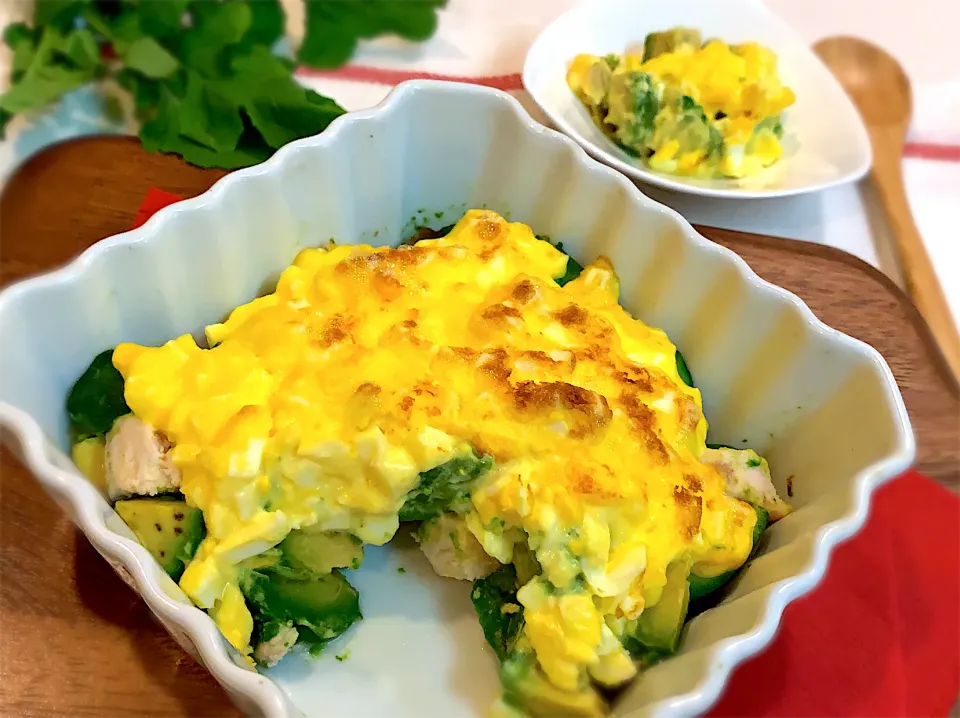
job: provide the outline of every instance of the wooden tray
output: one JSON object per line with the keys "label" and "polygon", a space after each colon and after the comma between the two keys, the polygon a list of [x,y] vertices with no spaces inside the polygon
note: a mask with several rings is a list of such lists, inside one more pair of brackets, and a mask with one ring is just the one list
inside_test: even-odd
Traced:
{"label": "wooden tray", "polygon": [[[153,622],[146,606],[114,573],[9,452],[0,452],[0,636],[0,712],[4,715],[239,715],[217,683]],[[960,392],[922,319],[907,297],[885,276],[849,254],[822,246],[699,226],[700,232],[739,253],[761,276],[798,294],[824,322],[877,348],[889,363],[901,388],[918,439],[918,469],[955,490],[960,484]],[[190,167],[175,157],[146,154],[132,138],[79,139],[47,149],[20,168],[0,197],[0,285],[61,265],[100,238],[128,230],[149,187],[156,187],[186,196],[198,195],[226,173]]]}

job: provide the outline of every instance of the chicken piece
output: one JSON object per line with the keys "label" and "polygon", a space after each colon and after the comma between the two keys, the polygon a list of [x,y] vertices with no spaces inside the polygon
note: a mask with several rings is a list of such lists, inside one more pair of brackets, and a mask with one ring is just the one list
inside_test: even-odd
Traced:
{"label": "chicken piece", "polygon": [[716,449],[707,448],[701,457],[701,461],[714,467],[724,477],[726,484],[725,491],[727,495],[747,501],[767,510],[771,522],[782,518],[791,512],[791,506],[780,498],[773,484],[768,463],[753,450],[721,447]]}
{"label": "chicken piece", "polygon": [[484,577],[500,567],[500,563],[484,551],[481,545],[467,527],[466,522],[459,516],[447,513],[421,524],[415,536],[423,552],[437,574],[444,577],[471,581]]}
{"label": "chicken piece", "polygon": [[255,660],[266,667],[271,667],[277,664],[290,650],[296,643],[299,637],[297,629],[291,625],[280,626],[278,633],[271,638],[258,644],[253,653]]}
{"label": "chicken piece", "polygon": [[132,495],[146,495],[150,496],[177,490],[181,483],[181,475],[168,453],[172,447],[166,437],[141,420],[131,414],[120,417],[107,436],[105,455],[106,482],[109,496],[113,500]]}

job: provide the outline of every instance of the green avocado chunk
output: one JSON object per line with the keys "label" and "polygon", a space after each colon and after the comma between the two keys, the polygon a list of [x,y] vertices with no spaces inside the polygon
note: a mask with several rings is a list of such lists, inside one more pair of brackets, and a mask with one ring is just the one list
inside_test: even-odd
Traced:
{"label": "green avocado chunk", "polygon": [[583,272],[583,267],[572,257],[568,256],[568,260],[565,274],[556,280],[557,284],[561,287],[578,277]]}
{"label": "green avocado chunk", "polygon": [[[689,577],[690,595],[691,599],[699,599],[712,593],[721,587],[734,577],[741,567],[710,578],[701,577],[691,572]],[[757,515],[757,520],[753,532],[753,544],[747,562],[755,555],[758,549],[760,540],[768,524],[769,514],[764,508],[754,505],[753,507]]]}
{"label": "green avocado chunk", "polygon": [[319,575],[329,574],[336,568],[358,569],[364,558],[363,546],[360,540],[348,533],[339,531],[312,532],[308,530],[293,530],[280,545],[281,554],[291,568]]}
{"label": "green avocado chunk", "polygon": [[624,633],[623,645],[634,657],[650,663],[676,651],[687,614],[690,597],[690,587],[687,580],[688,564],[681,562],[675,562],[669,566],[666,573],[667,582],[658,602],[643,611],[639,617],[630,623]]}
{"label": "green avocado chunk", "polygon": [[688,46],[698,50],[702,44],[702,37],[699,30],[691,28],[677,27],[665,31],[648,33],[644,41],[644,48],[643,63],[659,55],[677,51],[681,46]]}
{"label": "green avocado chunk", "polygon": [[501,665],[500,678],[504,693],[504,701],[534,718],[599,718],[607,714],[607,707],[602,697],[589,683],[585,683],[579,691],[574,692],[561,689],[553,685],[538,666],[532,652],[525,650],[516,650]]}
{"label": "green avocado chunk", "polygon": [[191,507],[181,500],[158,497],[129,499],[118,501],[113,508],[133,532],[141,544],[151,553],[161,566],[174,580],[178,580],[206,535],[206,531],[202,513],[199,509]]}
{"label": "green avocado chunk", "polygon": [[277,574],[268,574],[257,571],[249,571],[242,580],[241,587],[246,598],[253,608],[260,623],[291,623],[308,631],[300,631],[302,638],[314,643],[326,643],[344,633],[354,623],[362,618],[357,591],[338,570],[322,576],[315,576],[307,580],[300,580]]}

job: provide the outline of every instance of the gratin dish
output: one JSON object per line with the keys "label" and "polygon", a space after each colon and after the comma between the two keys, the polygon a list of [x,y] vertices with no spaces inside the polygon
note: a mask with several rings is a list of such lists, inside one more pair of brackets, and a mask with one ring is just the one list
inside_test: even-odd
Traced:
{"label": "gratin dish", "polygon": [[484,716],[497,689],[495,662],[470,611],[469,586],[436,577],[410,544],[373,551],[356,575],[366,619],[344,643],[315,660],[295,656],[261,674],[245,669],[207,615],[193,607],[67,457],[66,392],[94,354],[123,340],[152,345],[219,320],[231,309],[272,288],[278,274],[301,248],[336,241],[394,244],[418,225],[444,226],[469,207],[487,206],[550,236],[583,261],[604,253],[620,271],[622,304],[635,316],[664,329],[685,354],[702,391],[713,442],[750,446],[768,458],[778,490],[797,510],[770,528],[762,554],[743,572],[719,606],[690,620],[680,653],[644,672],[615,708],[615,716],[682,716],[704,711],[719,697],[732,668],[770,643],[786,603],[811,590],[822,578],[832,549],[863,526],[873,490],[911,465],[916,450],[905,408],[890,370],[875,350],[820,323],[798,298],[758,278],[738,256],[700,236],[679,214],[644,197],[627,179],[590,158],[570,140],[535,123],[512,97],[494,89],[419,80],[402,84],[377,108],[341,117],[322,135],[293,143],[262,165],[232,174],[202,195],[164,210],[139,229],[100,242],[63,269],[13,285],[0,293],[0,424],[5,439],[111,565],[142,597],[173,636],[209,669],[243,711],[264,715]]}

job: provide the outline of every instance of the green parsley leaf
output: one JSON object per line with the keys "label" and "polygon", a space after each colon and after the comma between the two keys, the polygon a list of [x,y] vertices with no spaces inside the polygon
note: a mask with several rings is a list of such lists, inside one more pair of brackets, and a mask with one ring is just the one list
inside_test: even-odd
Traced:
{"label": "green parsley leaf", "polygon": [[151,108],[156,108],[160,98],[161,83],[157,80],[152,79],[126,68],[116,74],[117,83],[133,95],[135,111],[139,118],[145,117]]}
{"label": "green parsley leaf", "polygon": [[289,61],[275,55],[266,47],[259,46],[244,50],[238,50],[233,53],[229,63],[231,74],[223,81],[230,84],[231,92],[241,95],[249,91],[251,86],[259,83],[280,80],[290,80],[292,65]]}
{"label": "green parsley leaf", "polygon": [[[30,59],[29,64],[9,90],[0,97],[0,110],[13,114],[45,107],[67,92],[83,85],[96,77],[99,71],[100,65],[83,68],[73,67],[69,62],[68,50],[70,35],[49,24],[43,31],[41,38]],[[75,30],[70,34],[82,31]]]}
{"label": "green parsley leaf", "polygon": [[[242,130],[236,146],[222,152],[212,149],[181,133],[180,119],[188,114],[183,112],[180,100],[165,87],[161,87],[158,105],[153,117],[142,125],[139,136],[145,149],[150,152],[176,153],[186,161],[200,167],[217,167],[238,168],[257,164],[268,158],[275,151],[266,145],[259,134],[249,121],[241,118]],[[198,126],[203,120],[191,117],[190,121]],[[197,129],[188,123],[188,131]],[[190,112],[203,112],[195,107]]]}
{"label": "green parsley leaf", "polygon": [[358,40],[367,39],[386,34],[394,34],[411,41],[421,41],[430,37],[436,29],[437,23],[436,11],[446,5],[446,0],[420,0],[414,3],[407,0],[354,0],[347,2],[340,0],[306,0],[305,34],[297,56],[301,63],[315,67],[331,68],[340,66],[349,60],[356,48]]}
{"label": "green parsley leaf", "polygon": [[36,0],[34,14],[34,26],[39,28],[51,25],[55,25],[62,29],[70,27],[82,6],[88,4],[88,0]]}
{"label": "green parsley leaf", "polygon": [[243,40],[246,44],[270,47],[283,37],[285,26],[285,18],[283,9],[277,0],[251,0],[249,4],[252,15],[250,27]]}
{"label": "green parsley leaf", "polygon": [[269,147],[278,148],[291,141],[322,132],[330,122],[345,112],[337,103],[301,86],[291,77],[289,64],[261,46],[243,53],[236,53],[231,62],[232,76],[216,85],[226,94],[237,99],[253,125],[261,134]]}
{"label": "green parsley leaf", "polygon": [[175,40],[177,35],[183,32],[184,27],[183,20],[190,4],[190,0],[149,0],[138,3],[137,10],[139,15],[141,27],[148,32],[152,37],[163,40]]}
{"label": "green parsley leaf", "polygon": [[149,152],[169,152],[168,147],[176,141],[179,126],[177,116],[180,101],[165,87],[159,85],[156,104],[151,113],[149,119],[142,124],[139,135],[143,147]]}
{"label": "green parsley leaf", "polygon": [[186,65],[207,77],[220,77],[226,68],[225,52],[227,48],[238,43],[251,28],[253,14],[248,4],[239,2],[201,2],[193,3],[193,29],[182,39],[180,55]]}
{"label": "green parsley leaf", "polygon": [[52,66],[41,70],[15,85],[0,98],[0,110],[14,114],[44,108],[65,93],[84,85],[91,78],[84,73],[59,66]]}
{"label": "green parsley leaf", "polygon": [[170,76],[179,68],[180,64],[177,58],[151,37],[141,37],[130,44],[123,54],[123,59],[128,68],[153,78],[162,78]]}
{"label": "green parsley leaf", "polygon": [[262,92],[243,103],[253,124],[271,147],[279,148],[292,141],[322,132],[335,118],[344,113],[343,109],[334,102],[300,86],[290,79],[288,82],[261,86]]}
{"label": "green parsley leaf", "polygon": [[[232,169],[262,162],[280,147],[296,139],[321,132],[344,111],[335,101],[302,87],[293,76],[294,62],[273,54],[274,46],[284,35],[286,19],[279,0],[37,0],[33,27],[13,23],[3,31],[3,39],[13,52],[10,90],[0,97],[0,134],[14,114],[44,107],[58,100],[61,95],[108,74],[132,96],[142,143],[148,151],[173,153],[198,166]],[[414,41],[427,38],[436,30],[436,12],[447,0],[335,0],[324,2],[308,0],[306,37],[300,60],[331,67],[349,58],[359,40],[392,33]],[[102,60],[101,47],[105,43],[111,47],[116,59]]]}
{"label": "green parsley leaf", "polygon": [[245,2],[201,2],[193,3],[194,32],[208,43],[221,47],[238,43],[251,28],[253,17],[253,13],[249,4]]}
{"label": "green parsley leaf", "polygon": [[64,54],[76,69],[90,70],[97,68],[101,63],[99,47],[93,33],[87,29],[79,29],[70,34],[66,43]]}
{"label": "green parsley leaf", "polygon": [[4,31],[3,38],[6,45],[13,51],[12,68],[12,83],[18,82],[32,62],[35,53],[37,33],[23,23],[9,25]]}
{"label": "green parsley leaf", "polygon": [[125,43],[131,43],[143,36],[143,28],[140,21],[139,8],[135,7],[123,6],[123,10],[111,18],[110,23],[113,41],[121,41]]}
{"label": "green parsley leaf", "polygon": [[186,92],[179,109],[179,131],[180,135],[219,152],[226,152],[235,148],[244,129],[238,106],[195,72],[188,72]]}
{"label": "green parsley leaf", "polygon": [[83,17],[96,30],[109,39],[114,49],[121,57],[125,55],[131,45],[144,36],[137,10],[124,5],[119,13],[111,17],[106,17],[89,10]]}

